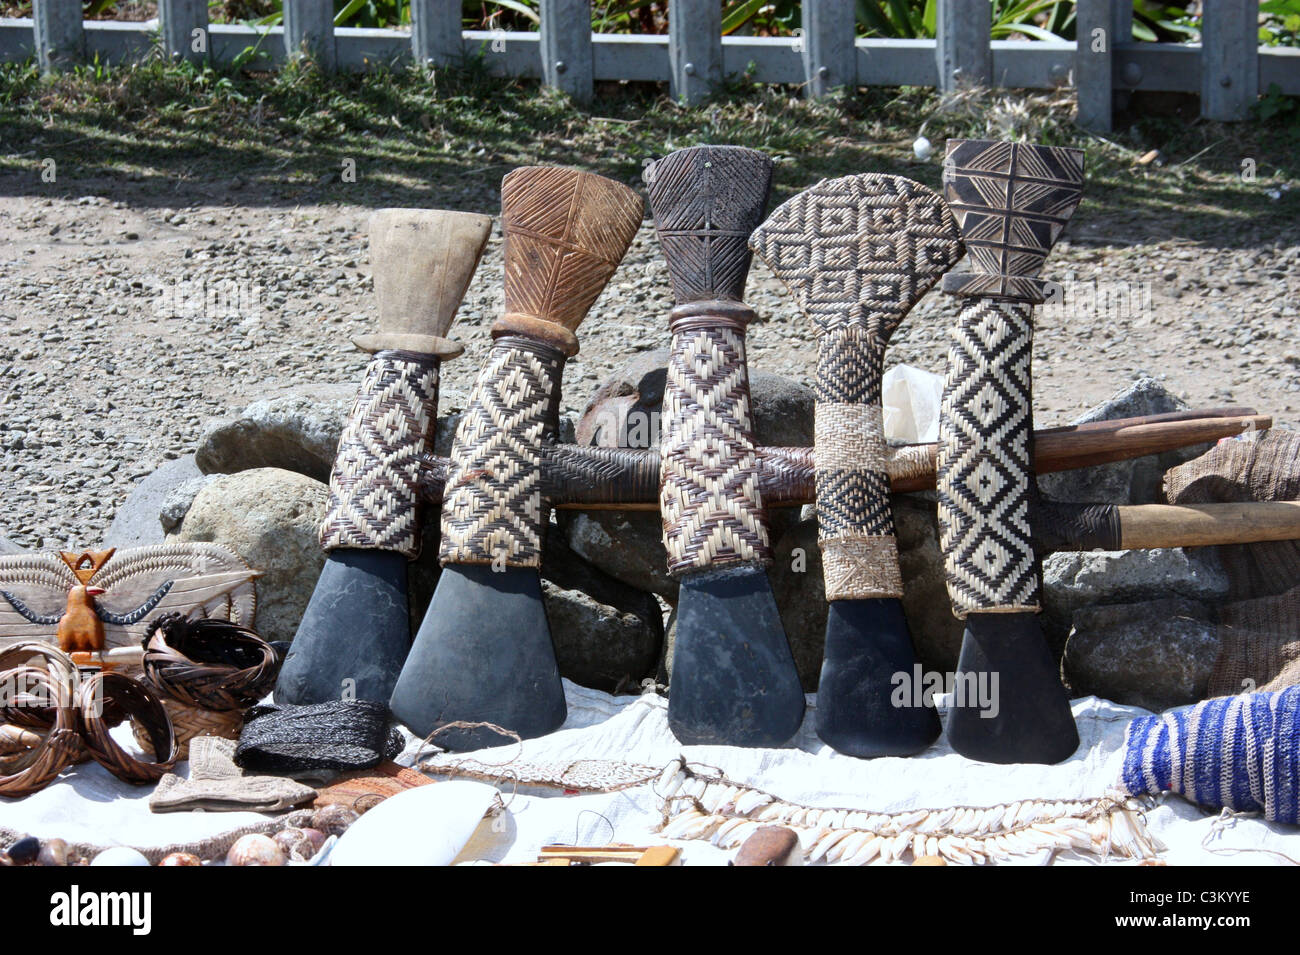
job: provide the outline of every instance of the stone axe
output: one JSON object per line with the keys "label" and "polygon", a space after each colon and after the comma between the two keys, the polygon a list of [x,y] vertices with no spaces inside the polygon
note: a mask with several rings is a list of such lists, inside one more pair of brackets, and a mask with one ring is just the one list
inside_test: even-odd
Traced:
{"label": "stone axe", "polygon": [[[535,166],[511,171],[502,183],[502,211],[505,240],[505,315],[493,325],[494,344],[475,384],[468,407],[456,433],[442,509],[441,577],[391,699],[392,712],[413,731],[423,736],[452,722],[491,723],[528,738],[552,732],[564,722],[566,707],[541,591],[539,570],[549,507],[543,494],[541,463],[544,450],[555,443],[563,365],[579,348],[574,332],[613,274],[643,219],[644,202],[636,192],[607,178],[573,170]],[[438,744],[459,751],[505,742],[490,729],[455,727],[438,733]]]}
{"label": "stone axe", "polygon": [[917,661],[901,602],[903,589],[893,522],[881,399],[884,357],[889,338],[913,306],[963,254],[958,227],[942,198],[922,185],[898,176],[866,174],[823,181],[779,206],[752,235],[749,246],[787,287],[819,332],[816,418],[816,510],[829,610],[816,716],[817,734],[839,752],[862,757],[912,754],[928,746],[941,732],[934,708],[894,704],[895,673],[911,674]]}
{"label": "stone axe", "polygon": [[373,354],[341,439],[330,479],[329,505],[319,533],[328,557],[279,676],[275,696],[280,703],[305,704],[344,698],[387,701],[411,645],[406,564],[418,555],[422,535],[417,498],[422,455],[432,447],[436,420],[440,362],[461,354],[461,346],[445,337],[487,243],[492,221],[488,216],[451,211],[391,209],[375,212],[370,221],[370,248],[379,316],[377,332],[354,338],[356,346]]}
{"label": "stone axe", "polygon": [[668,717],[672,731],[682,743],[772,746],[789,741],[801,724],[805,700],[765,568],[772,558],[758,478],[744,340],[753,311],[741,301],[751,257],[746,242],[764,213],[770,187],[772,163],[765,155],[745,148],[701,146],[675,151],[646,169],[650,203],[676,302],[670,321],[672,338],[664,399],[660,504],[670,572],[681,578]]}
{"label": "stone axe", "polygon": [[[1031,359],[1034,304],[1043,302],[1045,281],[1038,277],[1047,255],[1082,198],[1084,155],[1077,149],[990,141],[949,140],[943,173],[945,196],[961,231],[973,269],[945,276],[944,291],[965,299],[951,334],[947,376],[942,400],[938,460],[938,519],[948,590],[955,614],[966,623],[946,729],[951,746],[963,756],[997,763],[1061,761],[1076,750],[1079,737],[1055,661],[1035,617],[1041,608],[1041,582],[1031,534],[1035,473],[1032,440]],[[996,693],[997,711],[982,704]]]}

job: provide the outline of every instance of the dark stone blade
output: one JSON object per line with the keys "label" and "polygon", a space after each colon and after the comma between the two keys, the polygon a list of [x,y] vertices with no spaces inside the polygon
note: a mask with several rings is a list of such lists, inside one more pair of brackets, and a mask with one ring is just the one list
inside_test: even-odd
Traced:
{"label": "dark stone blade", "polygon": [[387,702],[411,645],[407,582],[407,558],[400,553],[380,550],[339,549],[329,555],[279,675],[274,695],[276,702],[303,705],[345,699]]}
{"label": "dark stone blade", "polygon": [[683,744],[717,744],[760,747],[781,745],[791,739],[800,727],[804,710],[804,697],[791,650],[783,629],[766,571],[753,565],[693,573],[682,578],[678,607],[672,682],[669,695],[669,726]]}
{"label": "dark stone blade", "polygon": [[[858,757],[909,756],[926,748],[939,736],[941,728],[934,705],[917,705],[922,696],[918,687],[914,694],[916,658],[910,633],[899,599],[832,600],[829,605],[824,656],[819,685],[816,718],[817,735],[839,752]],[[896,674],[905,675],[901,684],[895,678]]]}
{"label": "dark stone blade", "polygon": [[[444,567],[424,621],[390,700],[394,715],[414,733],[424,737],[437,728],[456,721],[490,722],[530,739],[558,729],[566,718],[567,710],[543,600],[538,572],[533,568],[510,568],[497,572],[487,565],[451,564]],[[455,729],[437,734],[434,743],[458,752],[509,743],[510,739],[483,728],[470,730]]]}
{"label": "dark stone blade", "polygon": [[1035,614],[1029,613],[968,614],[956,677],[954,706],[950,709],[945,730],[954,750],[965,757],[996,763],[1057,763],[1072,755],[1080,742],[1068,699],[1060,680],[1059,665],[1048,647]]}

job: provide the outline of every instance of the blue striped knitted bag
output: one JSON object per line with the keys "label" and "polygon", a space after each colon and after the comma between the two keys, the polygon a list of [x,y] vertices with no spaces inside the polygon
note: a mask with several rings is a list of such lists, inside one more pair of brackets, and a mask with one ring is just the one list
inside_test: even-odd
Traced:
{"label": "blue striped knitted bag", "polygon": [[1131,795],[1154,794],[1171,790],[1200,805],[1243,811],[1262,811],[1268,820],[1292,824],[1300,823],[1300,685],[1277,692],[1246,694],[1217,698],[1133,721],[1127,729],[1122,782]]}

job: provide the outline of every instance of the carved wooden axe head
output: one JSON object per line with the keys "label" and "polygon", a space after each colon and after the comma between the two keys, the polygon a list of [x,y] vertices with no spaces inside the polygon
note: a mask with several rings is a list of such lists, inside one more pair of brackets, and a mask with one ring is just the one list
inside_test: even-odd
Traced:
{"label": "carved wooden axe head", "polygon": [[902,177],[868,174],[823,181],[779,206],[752,236],[749,244],[787,286],[820,333],[816,423],[817,503],[826,595],[830,602],[816,723],[820,736],[841,752],[859,756],[907,755],[926,747],[940,732],[937,717],[929,707],[895,705],[894,674],[912,672],[916,658],[901,605],[902,587],[889,498],[888,464],[880,403],[885,349],[889,338],[910,309],[960,257],[962,249],[955,222],[942,199],[930,189]]}
{"label": "carved wooden axe head", "polygon": [[463,347],[445,337],[477,266],[491,230],[491,216],[443,210],[386,209],[375,212],[370,219],[370,254],[379,315],[377,332],[357,336],[352,340],[360,349],[371,352],[392,349],[450,358],[461,354]]}
{"label": "carved wooden axe head", "polygon": [[[503,180],[502,201],[505,241],[505,314],[492,327],[496,341],[476,383],[455,440],[443,511],[442,577],[390,701],[395,715],[420,735],[451,722],[491,723],[528,738],[551,732],[564,722],[566,707],[538,575],[549,506],[542,496],[542,451],[553,442],[564,358],[578,352],[575,330],[611,278],[642,220],[643,202],[633,190],[603,177],[568,169],[537,167],[514,170]],[[504,739],[488,728],[454,728],[438,734],[438,745],[460,750],[498,744]]]}
{"label": "carved wooden axe head", "polygon": [[417,554],[421,537],[416,498],[420,461],[437,415],[438,362],[460,354],[462,346],[445,338],[489,237],[492,218],[477,214],[437,210],[389,209],[374,213],[370,226],[370,249],[379,313],[376,332],[355,337],[354,343],[365,351],[384,352],[371,360],[341,441],[332,474],[330,502],[320,536],[329,554],[278,679],[275,698],[281,703],[310,704],[344,697],[387,702],[410,646],[407,561]]}

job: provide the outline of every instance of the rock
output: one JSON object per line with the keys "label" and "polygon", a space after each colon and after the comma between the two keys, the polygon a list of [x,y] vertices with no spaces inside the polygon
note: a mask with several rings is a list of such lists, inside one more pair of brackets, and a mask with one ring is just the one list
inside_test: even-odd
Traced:
{"label": "rock", "polygon": [[211,422],[199,440],[195,460],[202,473],[230,473],[259,468],[278,468],[296,472],[321,481],[328,481],[344,423],[356,396],[356,385],[324,386],[253,402],[236,418]]}
{"label": "rock", "polygon": [[[1060,501],[1088,503],[1136,504],[1161,501],[1164,471],[1204,453],[1209,444],[1190,447],[1105,465],[1043,475],[1038,478],[1039,489],[1049,498]],[[1079,424],[1187,410],[1188,405],[1153,378],[1143,377],[1071,423]]]}
{"label": "rock", "polygon": [[160,526],[167,532],[174,531],[182,522],[200,491],[211,482],[218,479],[218,475],[210,474],[192,478],[173,488],[166,496],[160,508],[158,516]]}
{"label": "rock", "polygon": [[1172,707],[1194,703],[1204,697],[1219,648],[1218,632],[1203,604],[1184,598],[1169,598],[1138,603],[1090,607],[1077,610],[1065,652],[1064,673],[1076,695],[1093,694],[1124,704],[1141,706],[1156,712]]}
{"label": "rock", "polygon": [[0,535],[0,556],[21,554],[27,552],[25,548]]}
{"label": "rock", "polygon": [[[557,512],[557,520],[571,548],[603,571],[634,587],[675,601],[679,585],[667,573],[660,518],[656,511]],[[576,425],[576,442],[601,446],[646,447],[658,446],[668,351],[661,349],[637,355],[599,386]],[[780,375],[751,371],[751,391],[757,443],[769,446],[809,446],[813,440],[814,395],[810,389]],[[797,517],[789,508],[769,510],[770,539],[778,540]]]}
{"label": "rock", "polygon": [[256,629],[267,640],[292,640],[323,565],[325,559],[318,540],[318,526],[324,514],[328,496],[328,486],[303,475],[282,469],[260,468],[218,477],[200,491],[172,540],[217,542],[228,546],[263,574],[257,581]]}
{"label": "rock", "polygon": [[202,480],[204,476],[195,463],[194,454],[185,456],[166,462],[136,485],[116,514],[112,523],[104,536],[103,546],[121,549],[146,546],[162,543],[166,533],[160,519],[164,504],[172,492],[194,480]]}
{"label": "rock", "polygon": [[825,641],[825,632],[828,610],[825,595],[821,554],[817,541],[817,523],[815,519],[797,521],[783,534],[774,547],[774,560],[768,574],[804,691],[815,692],[819,679]]}
{"label": "rock", "polygon": [[900,568],[904,583],[903,606],[918,659],[926,670],[946,673],[955,672],[965,625],[953,614],[947,589],[942,553],[939,546],[936,497],[933,492],[892,495],[891,502],[899,549]]}

